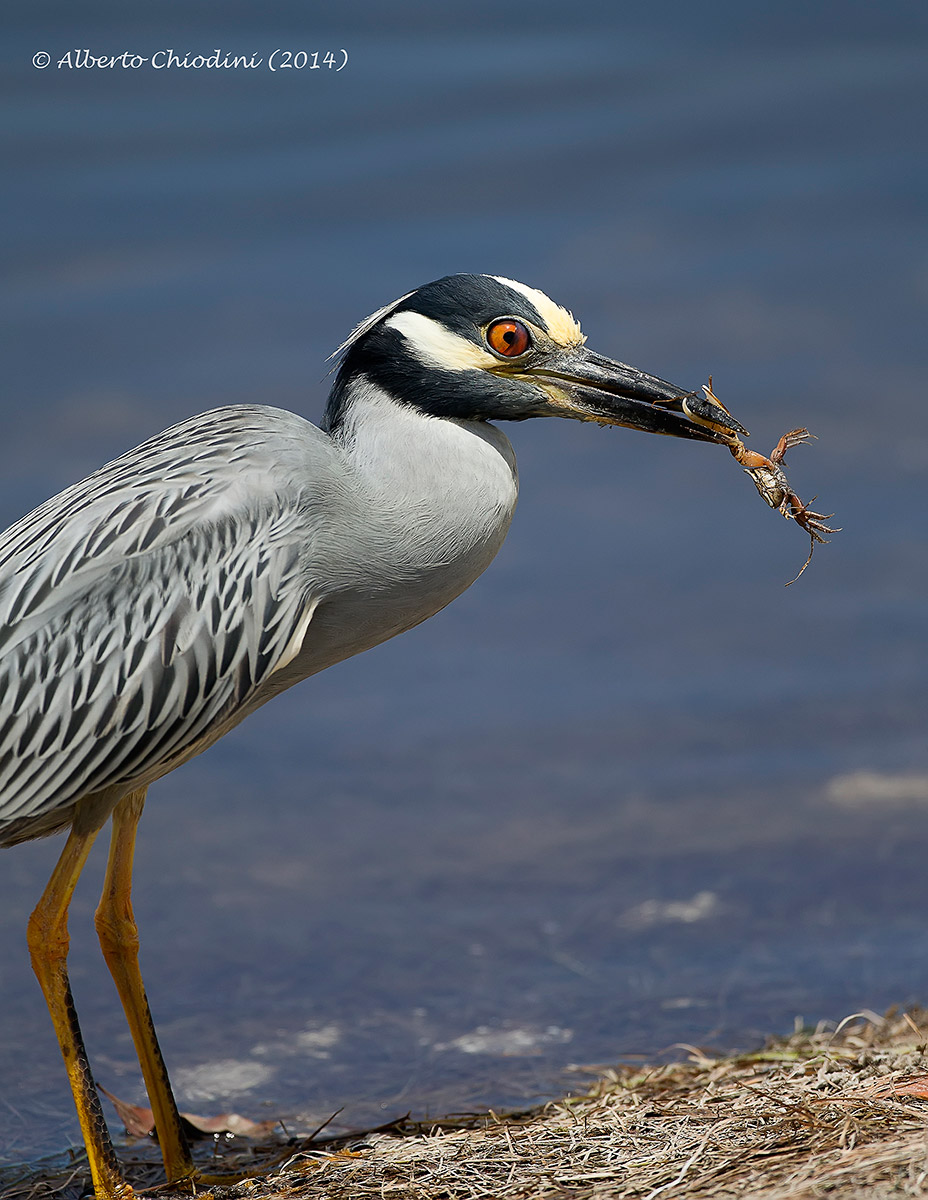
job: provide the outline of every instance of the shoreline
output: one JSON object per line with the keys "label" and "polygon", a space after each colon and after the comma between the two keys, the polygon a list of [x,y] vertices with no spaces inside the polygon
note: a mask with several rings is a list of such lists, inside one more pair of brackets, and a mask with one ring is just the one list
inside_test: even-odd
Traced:
{"label": "shoreline", "polygon": [[[623,1065],[599,1074],[586,1091],[523,1113],[493,1114],[426,1125],[407,1120],[378,1130],[275,1149],[260,1164],[261,1146],[224,1158],[226,1168],[262,1172],[231,1186],[196,1186],[198,1200],[549,1200],[587,1200],[749,1196],[754,1200],[811,1200],[827,1193],[855,1200],[928,1196],[928,1010],[854,1014],[833,1028],[822,1025],[770,1040],[761,1050],[725,1057],[711,1057],[693,1046],[686,1060],[647,1066]],[[80,1170],[72,1168],[68,1177],[33,1179],[9,1193],[10,1200],[70,1200],[79,1194]],[[152,1163],[125,1164],[136,1191],[174,1200],[191,1193],[154,1183]]]}

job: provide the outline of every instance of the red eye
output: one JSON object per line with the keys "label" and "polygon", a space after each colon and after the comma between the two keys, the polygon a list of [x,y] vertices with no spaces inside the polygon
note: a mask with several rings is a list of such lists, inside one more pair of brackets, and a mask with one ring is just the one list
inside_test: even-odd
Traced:
{"label": "red eye", "polygon": [[489,326],[486,332],[486,342],[492,350],[501,356],[514,358],[523,354],[531,347],[531,336],[526,326],[521,322],[511,318],[498,320]]}

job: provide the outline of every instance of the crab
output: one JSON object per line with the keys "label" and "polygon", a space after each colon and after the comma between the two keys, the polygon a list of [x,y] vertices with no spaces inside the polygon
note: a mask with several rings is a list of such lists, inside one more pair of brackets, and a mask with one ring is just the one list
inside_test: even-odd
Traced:
{"label": "crab", "polygon": [[813,511],[808,503],[803,503],[790,486],[783,464],[788,450],[813,440],[815,436],[804,427],[791,430],[782,436],[768,457],[747,448],[739,435],[748,436],[747,431],[735,420],[713,392],[711,375],[708,384],[702,387],[704,398],[694,394],[683,402],[683,408],[691,420],[710,428],[725,439],[731,453],[751,478],[759,494],[767,504],[798,524],[810,537],[810,552],[800,571],[786,586],[796,582],[810,563],[816,544],[829,541],[824,535],[841,531],[826,524],[834,514],[823,514]]}

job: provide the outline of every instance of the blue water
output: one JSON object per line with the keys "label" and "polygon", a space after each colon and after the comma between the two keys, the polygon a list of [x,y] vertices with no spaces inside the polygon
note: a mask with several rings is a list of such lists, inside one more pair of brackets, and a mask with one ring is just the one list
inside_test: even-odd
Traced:
{"label": "blue water", "polygon": [[[928,998],[924,865],[928,842],[925,635],[926,307],[925,13],[910,4],[736,5],[538,4],[507,10],[480,1],[463,6],[346,4],[334,9],[280,2],[269,16],[232,3],[220,19],[198,3],[143,15],[109,3],[14,5],[5,12],[1,323],[5,334],[0,519],[5,522],[172,420],[220,403],[261,400],[319,417],[329,354],[358,319],[417,284],[454,270],[489,270],[539,286],[577,313],[593,348],[694,388],[708,377],[765,452],[784,430],[805,423],[820,440],[791,454],[791,479],[845,528],[788,590],[808,548],[801,532],[766,510],[724,450],[552,420],[512,426],[523,492],[511,537],[484,579],[427,625],[300,686],[151,791],[139,847],[135,891],[148,991],[183,1107],[285,1117],[294,1128],[314,1126],[341,1105],[343,1127],[403,1114],[529,1102],[578,1081],[566,1066],[657,1053],[679,1041],[742,1047],[793,1024]],[[0,855],[0,1163],[31,1161],[79,1137],[54,1038],[26,958],[24,925],[60,847],[50,840]],[[104,847],[98,847],[73,904],[72,979],[98,1080],[129,1100],[143,1097],[129,1041],[91,931]],[[345,46],[350,62],[343,72],[35,70],[36,51],[256,53]]]}

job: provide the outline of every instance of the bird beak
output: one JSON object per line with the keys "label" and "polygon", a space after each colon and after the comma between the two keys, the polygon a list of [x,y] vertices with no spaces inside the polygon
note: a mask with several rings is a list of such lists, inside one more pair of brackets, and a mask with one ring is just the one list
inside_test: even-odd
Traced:
{"label": "bird beak", "polygon": [[[730,439],[707,423],[742,434],[744,430],[724,409],[654,376],[581,347],[555,351],[525,371],[525,376],[546,392],[547,400],[538,415],[552,415],[627,427],[653,433],[726,444]],[[687,408],[699,414],[705,425],[692,420]]]}

